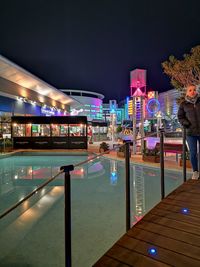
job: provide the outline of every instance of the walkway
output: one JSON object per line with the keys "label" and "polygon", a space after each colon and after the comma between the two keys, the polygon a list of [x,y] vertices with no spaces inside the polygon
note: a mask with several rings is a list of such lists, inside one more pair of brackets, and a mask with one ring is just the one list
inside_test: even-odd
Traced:
{"label": "walkway", "polygon": [[98,267],[130,266],[139,267],[171,266],[184,267],[200,267],[200,204],[200,180],[197,181],[189,180],[182,185],[163,200],[148,213],[131,229],[118,241],[114,245],[93,267]]}
{"label": "walkway", "polygon": [[[172,169],[182,171],[183,167],[181,166],[180,166],[179,162],[176,161],[176,155],[174,154],[166,153],[168,154],[164,157],[165,169]],[[147,162],[143,161],[142,157],[143,156],[139,154],[133,155],[132,153],[130,160],[132,163],[136,163],[150,166],[149,165],[160,168],[160,163],[155,163]],[[89,144],[88,148],[88,152],[99,153],[99,147],[100,141],[99,143],[95,142],[94,144]],[[113,159],[124,160],[123,158],[119,158],[116,151],[112,151],[108,154],[106,154],[103,156]],[[190,172],[191,170],[190,168],[186,171]],[[112,148],[112,145],[109,147]]]}

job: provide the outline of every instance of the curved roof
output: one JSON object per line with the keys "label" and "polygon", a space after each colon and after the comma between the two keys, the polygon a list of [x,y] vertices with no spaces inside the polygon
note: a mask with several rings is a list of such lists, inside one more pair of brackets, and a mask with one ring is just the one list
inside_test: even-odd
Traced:
{"label": "curved roof", "polygon": [[77,101],[71,97],[47,83],[38,78],[29,72],[10,61],[1,55],[0,56],[0,76],[5,79],[15,83],[21,86],[34,91],[41,95],[43,95],[55,100],[63,104],[68,105],[74,105],[78,103],[78,101]]}
{"label": "curved roof", "polygon": [[73,96],[73,93],[77,93],[75,94],[79,93],[81,97],[82,96],[86,96],[87,95],[83,95],[86,94],[90,97],[96,97],[100,99],[104,99],[104,95],[102,94],[90,91],[83,90],[73,89],[61,89],[62,92],[65,92],[72,93]]}

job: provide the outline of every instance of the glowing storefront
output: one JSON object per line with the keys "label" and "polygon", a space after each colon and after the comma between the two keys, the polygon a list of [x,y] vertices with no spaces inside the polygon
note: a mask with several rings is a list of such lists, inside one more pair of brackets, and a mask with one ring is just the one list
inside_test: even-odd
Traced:
{"label": "glowing storefront", "polygon": [[15,149],[21,148],[44,149],[53,149],[57,148],[62,149],[87,149],[87,117],[83,116],[50,116],[46,117],[42,116],[33,116],[29,117],[19,116],[15,116],[11,118],[12,122],[12,132],[13,144]]}

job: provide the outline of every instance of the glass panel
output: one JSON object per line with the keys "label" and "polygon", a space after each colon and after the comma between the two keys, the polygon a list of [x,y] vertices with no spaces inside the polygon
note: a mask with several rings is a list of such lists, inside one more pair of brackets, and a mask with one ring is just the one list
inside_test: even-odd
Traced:
{"label": "glass panel", "polygon": [[72,194],[73,201],[72,202],[72,257],[73,267],[92,266],[125,232],[126,221],[125,218],[125,174],[124,163],[120,161],[111,160],[101,157],[81,166],[77,166],[71,176]]}
{"label": "glass panel", "polygon": [[24,137],[25,135],[25,124],[20,124],[14,123],[13,126],[13,136],[16,137]]}
{"label": "glass panel", "polygon": [[1,123],[1,132],[3,135],[10,134],[11,134],[11,123]]}
{"label": "glass panel", "polygon": [[65,124],[51,124],[52,134],[52,136],[67,136],[68,134],[68,126]]}
{"label": "glass panel", "polygon": [[[62,178],[62,184],[56,184],[57,181],[52,182],[47,186],[34,195],[5,217],[0,220],[0,266],[55,266],[64,267],[64,213],[63,180]],[[58,230],[55,231],[55,225]]]}
{"label": "glass panel", "polygon": [[[72,244],[72,259],[73,267],[91,266],[125,233],[126,221],[125,213],[126,209],[125,196],[125,162],[104,157],[100,157],[78,166],[71,173],[71,197]],[[14,266],[17,262],[19,266],[24,266],[28,263],[32,266],[55,266],[64,267],[64,208],[63,185],[63,173],[40,192],[36,194],[13,213],[0,221],[0,261],[2,265],[9,266]],[[62,157],[54,152],[54,156],[22,156],[8,158],[0,160],[0,197],[7,200],[0,202],[0,209],[5,208],[13,201],[19,200],[22,195],[30,190],[30,188],[40,184],[46,178],[55,174],[59,171],[59,167],[68,164],[74,164],[84,161],[91,156],[79,157],[81,156],[66,156]],[[130,164],[131,204],[131,215],[132,225],[137,222],[154,206],[161,200],[160,172],[160,168],[140,164]],[[165,190],[167,194],[178,186],[181,179],[177,172],[166,170],[165,177]]]}
{"label": "glass panel", "polygon": [[29,124],[26,124],[26,136],[29,137],[31,136],[31,126],[33,125]]}
{"label": "glass panel", "polygon": [[80,124],[70,124],[69,127],[69,132],[70,136],[85,136],[86,134],[86,125]]}
{"label": "glass panel", "polygon": [[46,124],[32,124],[32,136],[50,136],[50,125]]}

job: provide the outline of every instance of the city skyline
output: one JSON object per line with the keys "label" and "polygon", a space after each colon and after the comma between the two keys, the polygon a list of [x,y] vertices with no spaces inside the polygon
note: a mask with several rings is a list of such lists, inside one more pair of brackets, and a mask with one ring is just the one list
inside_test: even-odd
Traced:
{"label": "city skyline", "polygon": [[58,89],[77,89],[94,91],[105,95],[105,100],[114,99],[121,100],[130,94],[130,71],[137,68],[147,70],[147,89],[151,88],[160,92],[172,89],[169,78],[163,72],[161,65],[172,54],[180,58],[192,48],[200,43],[200,38],[198,31],[200,21],[198,10],[200,5],[198,1],[169,1],[164,4],[159,1],[139,1],[104,1],[99,2],[87,1],[56,1],[39,1],[29,2],[23,1],[12,3],[12,7],[6,2],[2,3],[1,27],[0,32],[1,36],[0,53],[7,58]]}

